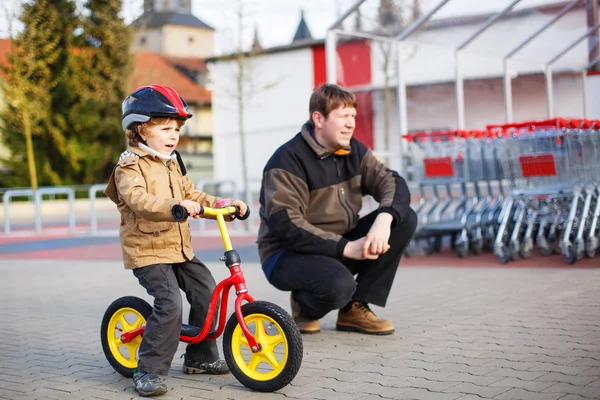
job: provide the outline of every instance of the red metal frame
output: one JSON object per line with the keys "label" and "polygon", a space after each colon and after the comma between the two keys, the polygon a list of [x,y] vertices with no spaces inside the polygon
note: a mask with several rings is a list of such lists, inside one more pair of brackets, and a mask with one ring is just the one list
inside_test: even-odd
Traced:
{"label": "red metal frame", "polygon": [[[224,279],[217,285],[213,292],[204,325],[201,331],[198,335],[191,337],[180,335],[180,341],[194,344],[206,339],[209,340],[215,339],[221,335],[224,329],[227,315],[227,311],[229,292],[232,286],[236,289],[235,313],[241,328],[253,352],[259,351],[258,345],[256,341],[245,322],[241,309],[242,301],[255,302],[254,298],[248,294],[244,276],[238,263],[229,267],[230,273],[230,277]],[[143,335],[146,326],[143,326],[128,332],[124,332],[121,336],[121,342],[126,343],[139,335]],[[221,298],[221,305],[219,313],[219,327],[213,335],[207,336],[212,325],[219,298]]]}

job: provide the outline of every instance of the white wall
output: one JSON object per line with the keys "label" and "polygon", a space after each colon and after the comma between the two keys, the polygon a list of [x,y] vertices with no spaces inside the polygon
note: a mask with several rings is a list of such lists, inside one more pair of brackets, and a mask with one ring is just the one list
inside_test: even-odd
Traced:
{"label": "white wall", "polygon": [[[306,48],[293,51],[263,55],[249,60],[252,78],[245,79],[246,90],[254,94],[246,102],[243,116],[246,135],[248,174],[249,178],[257,180],[261,178],[264,167],[269,158],[278,147],[298,133],[303,123],[308,120],[308,104],[313,85],[313,72],[312,49]],[[209,65],[213,85],[212,100],[214,128],[214,174],[216,179],[235,179],[241,188],[242,179],[237,92],[236,87],[237,65],[233,62],[220,61]]]}

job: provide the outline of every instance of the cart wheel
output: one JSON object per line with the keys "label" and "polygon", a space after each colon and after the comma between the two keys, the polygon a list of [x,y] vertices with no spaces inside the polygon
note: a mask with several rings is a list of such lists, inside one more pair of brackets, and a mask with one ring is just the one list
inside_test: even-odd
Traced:
{"label": "cart wheel", "polygon": [[488,226],[484,232],[484,249],[489,252],[493,252],[496,235],[494,227],[490,225],[491,226]]}
{"label": "cart wheel", "polygon": [[138,352],[142,339],[141,335],[126,343],[122,343],[120,339],[122,333],[136,329],[146,324],[148,318],[152,312],[152,307],[145,300],[132,296],[126,296],[115,300],[107,309],[103,317],[101,325],[101,342],[104,354],[111,365],[118,373],[126,377],[131,378],[138,363]]}
{"label": "cart wheel", "polygon": [[494,253],[499,263],[504,264],[508,263],[510,261],[511,257],[508,250],[507,246],[503,243],[502,244],[495,246],[495,250]]}
{"label": "cart wheel", "polygon": [[469,244],[466,240],[459,239],[455,244],[456,251],[459,258],[464,258],[468,256],[469,252]]}
{"label": "cart wheel", "polygon": [[577,255],[573,245],[569,244],[566,248],[564,253],[564,257],[565,261],[568,265],[574,264],[577,259]]}
{"label": "cart wheel", "polygon": [[537,236],[536,241],[536,245],[540,254],[544,256],[548,256],[553,254],[554,250],[552,246],[547,239],[543,236]]}
{"label": "cart wheel", "polygon": [[484,248],[484,241],[483,237],[481,237],[471,242],[471,250],[474,255],[480,255],[482,252]]}
{"label": "cart wheel", "polygon": [[226,326],[223,339],[223,349],[226,361],[233,375],[245,386],[253,390],[261,392],[273,392],[286,386],[294,379],[301,365],[303,356],[303,344],[299,330],[290,315],[280,307],[272,303],[261,301],[257,301],[242,305],[242,312],[246,323],[260,346],[260,350],[256,354],[252,352],[240,326],[235,313],[230,317]]}
{"label": "cart wheel", "polygon": [[434,238],[434,249],[437,253],[441,252],[442,246],[442,237],[438,236]]}
{"label": "cart wheel", "polygon": [[533,239],[531,238],[528,238],[524,239],[519,249],[519,253],[522,258],[529,258],[532,256],[533,252]]}
{"label": "cart wheel", "polygon": [[430,255],[434,254],[435,250],[435,246],[434,239],[432,238],[428,238],[423,240],[422,249],[425,255]]}
{"label": "cart wheel", "polygon": [[595,237],[588,237],[586,241],[585,251],[586,257],[591,258],[595,257],[596,253],[597,253],[598,239]]}

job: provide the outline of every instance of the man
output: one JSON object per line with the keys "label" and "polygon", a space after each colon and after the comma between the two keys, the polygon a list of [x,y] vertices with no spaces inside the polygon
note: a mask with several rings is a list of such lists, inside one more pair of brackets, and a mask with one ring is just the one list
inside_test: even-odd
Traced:
{"label": "man", "polygon": [[[292,315],[302,334],[320,332],[319,319],[332,310],[339,309],[336,329],[381,335],[394,333],[394,327],[391,321],[379,318],[370,310],[368,304],[385,306],[402,253],[412,237],[417,225],[417,215],[410,207],[410,194],[405,180],[379,162],[367,147],[353,138],[357,104],[355,95],[336,85],[326,84],[315,89],[309,101],[310,118],[298,134],[275,152],[264,169],[260,198],[260,227],[258,237],[258,246],[264,273],[271,284],[278,289],[291,292]],[[358,215],[361,208],[363,195],[371,195],[380,203],[377,210],[360,219]]]}

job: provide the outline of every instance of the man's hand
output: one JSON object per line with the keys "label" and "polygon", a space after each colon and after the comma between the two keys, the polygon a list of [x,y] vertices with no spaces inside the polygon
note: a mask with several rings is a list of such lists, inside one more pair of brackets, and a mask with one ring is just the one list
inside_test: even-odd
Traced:
{"label": "man's hand", "polygon": [[368,238],[364,237],[347,243],[344,249],[343,255],[345,258],[358,260],[371,259],[377,259],[379,255],[369,253],[364,251],[364,244]]}
{"label": "man's hand", "polygon": [[183,200],[178,204],[185,208],[191,218],[199,219],[200,217],[199,213],[200,211],[200,207],[201,207],[199,203],[189,200]]}
{"label": "man's hand", "polygon": [[393,220],[393,215],[383,212],[378,215],[365,238],[366,239],[363,244],[363,252],[378,256],[385,253],[389,250],[390,246],[388,243],[391,232],[391,224]]}

